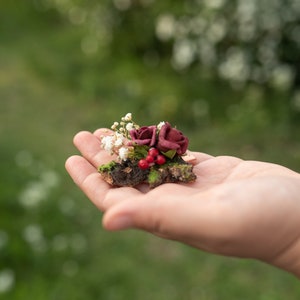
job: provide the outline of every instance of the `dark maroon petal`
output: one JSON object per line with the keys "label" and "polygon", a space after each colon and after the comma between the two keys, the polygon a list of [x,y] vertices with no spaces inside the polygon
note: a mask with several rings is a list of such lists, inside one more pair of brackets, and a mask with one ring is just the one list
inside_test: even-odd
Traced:
{"label": "dark maroon petal", "polygon": [[130,129],[129,133],[132,140],[136,139],[137,137],[137,130],[135,129],[131,130]]}
{"label": "dark maroon petal", "polygon": [[183,138],[183,134],[179,131],[175,129],[171,129],[168,134],[168,139],[170,140],[177,141],[182,139]]}
{"label": "dark maroon petal", "polygon": [[162,127],[159,133],[158,139],[158,143],[157,147],[160,151],[165,152],[169,150],[176,150],[176,151],[178,155],[182,155],[186,152],[188,145],[188,139],[183,135],[181,131],[177,130],[176,128],[172,128],[170,124],[167,122]]}
{"label": "dark maroon petal", "polygon": [[176,143],[168,141],[164,139],[160,139],[157,146],[158,150],[160,150],[162,152],[166,152],[170,150],[177,150],[180,146]]}
{"label": "dark maroon petal", "polygon": [[157,130],[156,126],[149,126],[149,128],[152,132],[152,134],[151,141],[149,146],[152,147],[156,144],[156,128]]}
{"label": "dark maroon petal", "polygon": [[184,140],[179,143],[180,146],[179,151],[177,149],[177,153],[180,155],[186,154],[185,153],[187,150],[189,141],[187,137],[184,137]]}
{"label": "dark maroon petal", "polygon": [[156,126],[144,126],[137,130],[134,130],[136,129],[130,131],[129,133],[133,142],[139,145],[147,145],[151,147],[155,145],[156,141]]}
{"label": "dark maroon petal", "polygon": [[166,122],[161,128],[159,134],[159,138],[162,137],[166,136],[167,132],[171,129],[171,127],[170,123]]}

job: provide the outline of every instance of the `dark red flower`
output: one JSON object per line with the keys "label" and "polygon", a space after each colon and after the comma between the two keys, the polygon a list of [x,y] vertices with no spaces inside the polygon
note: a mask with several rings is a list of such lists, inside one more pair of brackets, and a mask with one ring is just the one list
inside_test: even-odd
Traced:
{"label": "dark red flower", "polygon": [[176,150],[177,155],[183,155],[186,151],[187,150],[189,141],[188,138],[183,135],[181,131],[177,130],[176,128],[172,128],[170,124],[167,121],[161,128],[161,129],[158,136],[158,140],[157,149],[162,152],[166,152],[170,150]]}
{"label": "dark red flower", "polygon": [[139,145],[146,145],[150,147],[152,147],[155,145],[156,141],[156,126],[144,126],[139,129],[134,129],[129,132],[131,137],[132,141],[133,142]]}

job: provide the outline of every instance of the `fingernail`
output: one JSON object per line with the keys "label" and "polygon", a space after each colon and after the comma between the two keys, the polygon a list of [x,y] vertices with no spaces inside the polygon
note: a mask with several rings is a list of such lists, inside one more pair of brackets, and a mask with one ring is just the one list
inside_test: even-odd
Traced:
{"label": "fingernail", "polygon": [[106,224],[106,228],[110,230],[122,230],[130,228],[133,224],[131,218],[128,216],[119,216],[121,217],[117,217],[111,220]]}

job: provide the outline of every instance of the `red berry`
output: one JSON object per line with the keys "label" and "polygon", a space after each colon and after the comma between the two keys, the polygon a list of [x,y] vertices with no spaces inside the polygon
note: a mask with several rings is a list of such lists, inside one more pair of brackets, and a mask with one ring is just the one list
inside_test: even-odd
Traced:
{"label": "red berry", "polygon": [[146,160],[149,164],[154,163],[154,157],[150,155],[149,154],[146,158]]}
{"label": "red berry", "polygon": [[149,168],[149,164],[146,159],[141,159],[138,163],[139,168],[143,170],[145,170]]}
{"label": "red berry", "polygon": [[159,153],[159,151],[155,148],[150,148],[148,152],[148,155],[154,157],[156,157]]}
{"label": "red berry", "polygon": [[166,160],[165,156],[161,155],[158,155],[155,161],[157,163],[155,164],[162,165],[166,162]]}

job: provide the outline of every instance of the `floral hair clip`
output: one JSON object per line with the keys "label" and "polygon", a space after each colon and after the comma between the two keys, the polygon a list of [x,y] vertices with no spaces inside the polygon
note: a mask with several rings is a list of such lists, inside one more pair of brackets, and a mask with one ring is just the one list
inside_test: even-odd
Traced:
{"label": "floral hair clip", "polygon": [[117,157],[117,159],[100,166],[98,170],[106,182],[114,186],[135,186],[141,183],[148,183],[151,189],[164,183],[173,183],[182,182],[187,183],[195,181],[196,176],[193,172],[193,165],[182,158],[186,155],[189,141],[187,137],[182,134],[182,132],[173,127],[167,122],[161,122],[157,125],[145,126],[141,127],[133,121],[131,112],[122,117],[121,122],[115,122],[111,127],[113,134],[102,136],[101,141],[101,147]]}

